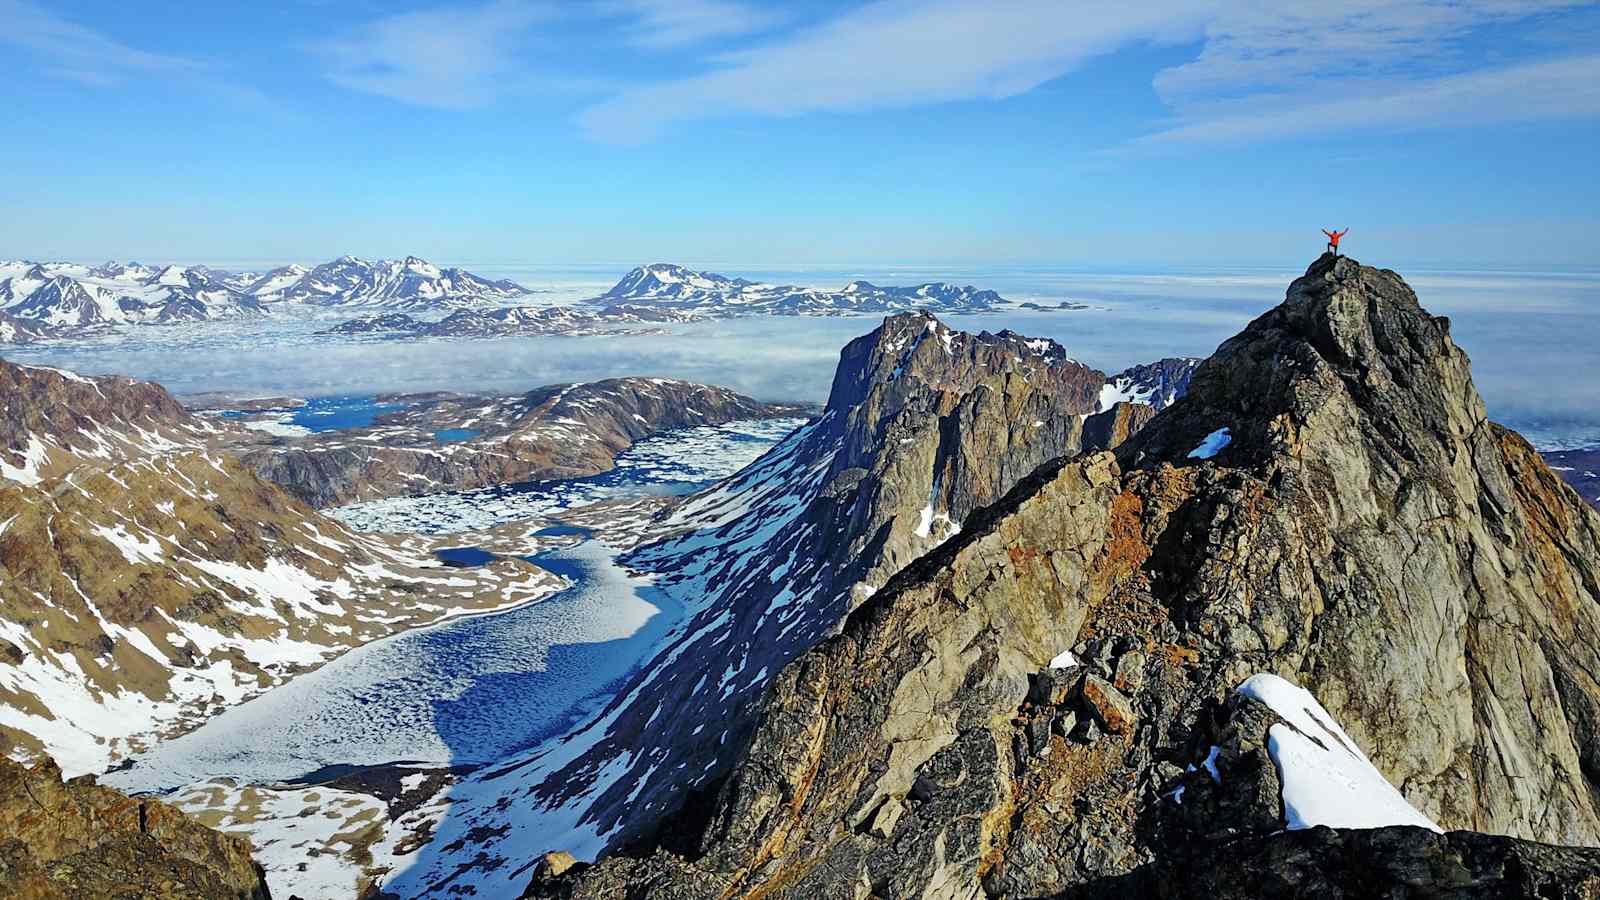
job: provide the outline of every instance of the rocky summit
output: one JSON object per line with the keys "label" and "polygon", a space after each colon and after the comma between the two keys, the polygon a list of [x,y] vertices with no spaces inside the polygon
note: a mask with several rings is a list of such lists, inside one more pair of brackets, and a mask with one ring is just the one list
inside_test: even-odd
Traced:
{"label": "rocky summit", "polygon": [[[528,897],[903,898],[1177,896],[1594,897],[1600,840],[1600,518],[1516,435],[1488,421],[1465,355],[1397,274],[1326,254],[1291,285],[1286,298],[1194,369],[1185,393],[1112,451],[1064,452],[994,499],[969,486],[956,530],[857,602],[819,641],[771,671],[705,778],[662,830],[631,829],[595,863],[540,867],[527,856]],[[839,439],[818,480],[849,470],[855,431],[835,400],[851,398],[861,423],[895,422],[899,402],[924,395],[901,387],[900,344],[883,382],[874,377],[893,339],[848,348],[827,414],[811,430]],[[988,377],[972,372],[921,418],[946,447],[949,417]],[[725,644],[733,678],[704,666],[701,676],[737,686],[748,643]],[[536,790],[504,794],[510,806],[532,816],[549,795]],[[936,515],[962,478],[933,459],[946,480],[929,496]],[[838,510],[859,508],[871,490],[835,494]],[[540,847],[593,856],[598,845]],[[641,798],[661,797],[650,781],[633,782]],[[933,324],[912,354],[942,338]]]}

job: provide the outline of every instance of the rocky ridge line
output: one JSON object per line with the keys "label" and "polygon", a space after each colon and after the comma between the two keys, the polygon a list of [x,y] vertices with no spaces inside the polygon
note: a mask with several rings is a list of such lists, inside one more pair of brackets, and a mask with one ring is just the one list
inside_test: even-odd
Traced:
{"label": "rocky ridge line", "polygon": [[[765,693],[733,767],[671,835],[531,886],[532,897],[1033,897],[1089,891],[1176,857],[1185,806],[1168,796],[1213,756],[1234,688],[1255,672],[1274,672],[1311,690],[1409,803],[1443,826],[1567,844],[1600,845],[1596,807],[1600,710],[1600,517],[1554,476],[1522,439],[1487,421],[1464,355],[1395,273],[1325,255],[1290,287],[1286,300],[1222,346],[1195,371],[1187,393],[1114,452],[1059,459],[1026,478],[997,503],[968,517],[960,534],[907,567],[850,614],[840,631],[782,668]],[[1284,825],[1278,803],[1262,802],[1251,815],[1211,820],[1232,839],[1287,844],[1328,837],[1266,838]],[[1526,860],[1539,856],[1504,838],[1465,839]],[[1592,854],[1545,857],[1576,860],[1573,877],[1592,877]]]}

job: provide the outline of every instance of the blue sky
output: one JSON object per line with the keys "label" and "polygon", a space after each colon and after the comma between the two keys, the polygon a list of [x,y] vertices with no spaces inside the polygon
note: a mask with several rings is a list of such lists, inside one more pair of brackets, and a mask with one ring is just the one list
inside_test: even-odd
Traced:
{"label": "blue sky", "polygon": [[1079,265],[1221,265],[1298,262],[1318,251],[1318,227],[1349,225],[1351,253],[1384,264],[1587,267],[1599,261],[1600,13],[1593,4],[1532,0],[1303,4],[1271,2],[972,2],[764,4],[739,0],[596,0],[592,2],[169,4],[0,0],[1,93],[12,125],[0,148],[0,257],[273,262],[415,253],[444,262],[642,262],[780,264],[918,261]]}

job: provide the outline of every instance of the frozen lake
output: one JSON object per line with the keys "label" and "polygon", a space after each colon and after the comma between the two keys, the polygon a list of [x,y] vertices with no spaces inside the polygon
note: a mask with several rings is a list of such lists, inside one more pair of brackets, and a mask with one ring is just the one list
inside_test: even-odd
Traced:
{"label": "frozen lake", "polygon": [[[646,659],[682,613],[677,603],[617,566],[613,549],[587,539],[576,546],[528,558],[574,582],[572,587],[538,602],[498,613],[460,618],[368,644],[214,718],[200,728],[135,759],[131,767],[103,775],[103,782],[131,791],[163,791],[223,776],[254,783],[293,780],[329,766],[414,762],[442,766],[491,762],[569,728],[609,698],[609,687]],[[617,470],[592,479],[536,483],[501,490],[520,504],[506,508],[506,518],[524,518],[595,500],[663,492],[680,493],[725,477],[750,462],[792,427],[793,422],[745,422],[665,433],[647,440],[621,456]],[[459,520],[437,512],[480,492],[396,500],[413,508],[409,513],[389,505],[390,514],[409,518],[416,531],[443,532]],[[468,552],[454,561],[479,562]]]}
{"label": "frozen lake", "polygon": [[615,565],[611,550],[589,540],[575,547],[533,559],[575,581],[574,586],[545,600],[500,613],[461,618],[366,645],[253,700],[231,708],[196,731],[166,743],[137,759],[131,768],[106,774],[101,781],[129,791],[163,791],[225,775],[257,782],[295,779],[328,766],[415,762],[445,766],[490,762],[573,725],[591,702],[607,698],[606,687],[632,670],[679,617],[679,607]]}

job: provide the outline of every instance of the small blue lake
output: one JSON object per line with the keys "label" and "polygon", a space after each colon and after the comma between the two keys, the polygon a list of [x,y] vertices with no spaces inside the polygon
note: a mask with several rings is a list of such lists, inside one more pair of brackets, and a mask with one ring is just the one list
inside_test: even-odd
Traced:
{"label": "small blue lake", "polygon": [[452,428],[436,430],[433,435],[436,442],[441,443],[451,443],[469,440],[480,435],[480,431],[462,428]]}
{"label": "small blue lake", "polygon": [[306,405],[295,410],[290,423],[318,432],[367,427],[372,425],[379,415],[405,408],[406,404],[394,403],[380,403],[372,396],[335,396],[308,399]]}
{"label": "small blue lake", "polygon": [[[308,399],[303,406],[262,412],[283,412],[289,414],[285,423],[303,427],[314,433],[372,426],[378,417],[386,413],[406,408],[407,404],[380,402],[373,396],[328,396]],[[242,418],[256,416],[260,413],[228,410],[218,413],[225,418]],[[477,432],[471,432],[460,438],[450,438],[445,440],[461,439],[474,436]],[[450,429],[443,432],[466,431],[462,429]]]}

